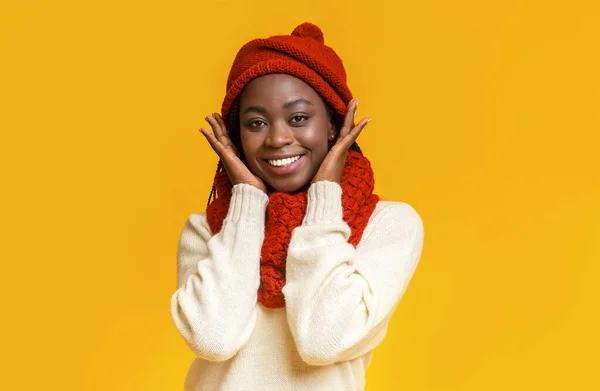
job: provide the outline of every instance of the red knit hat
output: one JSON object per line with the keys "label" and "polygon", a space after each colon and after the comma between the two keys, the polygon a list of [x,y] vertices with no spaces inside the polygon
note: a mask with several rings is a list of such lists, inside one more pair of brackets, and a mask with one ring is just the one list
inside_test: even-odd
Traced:
{"label": "red knit hat", "polygon": [[222,107],[222,117],[227,118],[232,104],[247,84],[253,79],[267,74],[280,73],[288,74],[299,78],[309,85],[343,118],[345,114],[347,105],[353,97],[346,83],[346,74],[342,61],[332,48],[325,45],[323,33],[319,27],[310,23],[303,23],[295,28],[291,35],[273,36],[266,39],[256,39],[249,42],[242,47],[237,54],[230,71],[227,83],[227,92]]}

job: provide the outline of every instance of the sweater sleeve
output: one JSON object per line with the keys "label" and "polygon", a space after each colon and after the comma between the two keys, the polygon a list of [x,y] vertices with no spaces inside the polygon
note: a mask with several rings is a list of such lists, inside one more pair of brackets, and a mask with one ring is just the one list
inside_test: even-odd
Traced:
{"label": "sweater sleeve", "polygon": [[224,361],[234,356],[248,340],[255,326],[257,317],[257,292],[260,282],[260,253],[264,235],[265,214],[268,197],[262,191],[246,184],[240,184],[233,187],[229,210],[219,233],[212,235],[205,214],[192,214],[186,222],[180,236],[177,253],[178,267],[178,288],[171,298],[171,314],[176,327],[188,345],[196,355],[211,361]]}
{"label": "sweater sleeve", "polygon": [[286,284],[282,290],[285,297],[288,322],[300,355],[305,362],[312,365],[326,365],[359,357],[369,352],[382,342],[388,323],[406,288],[415,270],[421,255],[424,236],[422,220],[418,214],[409,204],[403,203],[380,202],[370,220],[356,249],[347,242],[351,230],[342,218],[341,187],[336,182],[320,181],[311,185],[308,191],[307,209],[303,224],[294,230],[288,251],[286,270]]}

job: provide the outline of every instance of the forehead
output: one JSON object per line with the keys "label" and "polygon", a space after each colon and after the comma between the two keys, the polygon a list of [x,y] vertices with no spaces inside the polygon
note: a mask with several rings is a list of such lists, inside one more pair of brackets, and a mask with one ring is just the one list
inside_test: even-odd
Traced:
{"label": "forehead", "polygon": [[292,100],[303,98],[315,104],[322,103],[321,99],[317,92],[305,82],[298,78],[287,74],[269,74],[257,78],[248,83],[240,96],[240,108],[251,105],[255,105],[279,107]]}

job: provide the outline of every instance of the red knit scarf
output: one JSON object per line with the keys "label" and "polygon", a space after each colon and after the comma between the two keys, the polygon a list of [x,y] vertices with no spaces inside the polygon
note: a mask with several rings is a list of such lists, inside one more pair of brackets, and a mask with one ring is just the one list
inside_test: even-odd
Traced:
{"label": "red knit scarf", "polygon": [[[281,290],[285,283],[285,272],[287,253],[293,229],[301,224],[306,210],[307,196],[306,191],[292,194],[276,191],[268,194],[269,200],[266,213],[265,235],[261,251],[260,268],[261,283],[258,293],[258,301],[268,308],[277,308],[282,307],[286,304]],[[357,152],[349,150],[340,185],[342,189],[343,220],[349,225],[351,232],[348,242],[356,247],[360,241],[364,230],[373,211],[379,199],[378,195],[373,194],[374,178],[370,163],[367,158]],[[207,208],[207,217],[209,225],[213,233],[219,232],[228,211],[232,186],[225,172],[221,172],[216,175],[214,183],[217,191],[217,197]]]}

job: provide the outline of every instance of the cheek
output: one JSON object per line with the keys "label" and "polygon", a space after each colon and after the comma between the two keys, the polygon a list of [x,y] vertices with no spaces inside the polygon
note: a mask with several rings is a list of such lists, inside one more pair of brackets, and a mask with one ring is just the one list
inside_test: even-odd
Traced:
{"label": "cheek", "polygon": [[325,124],[318,134],[317,142],[320,147],[321,151],[325,154],[328,152],[330,139],[329,138],[329,132],[328,128]]}
{"label": "cheek", "polygon": [[318,151],[317,155],[318,159],[317,158],[318,163],[319,167],[325,158],[328,152],[328,144],[326,140],[321,146]]}
{"label": "cheek", "polygon": [[246,158],[246,161],[251,161],[256,154],[257,144],[255,137],[250,134],[242,132],[240,136],[241,151],[238,151],[238,153]]}
{"label": "cheek", "polygon": [[314,161],[320,165],[323,160],[328,153],[329,145],[329,141],[326,132],[323,128],[319,128],[314,132],[310,136],[310,143],[312,152],[314,157]]}

